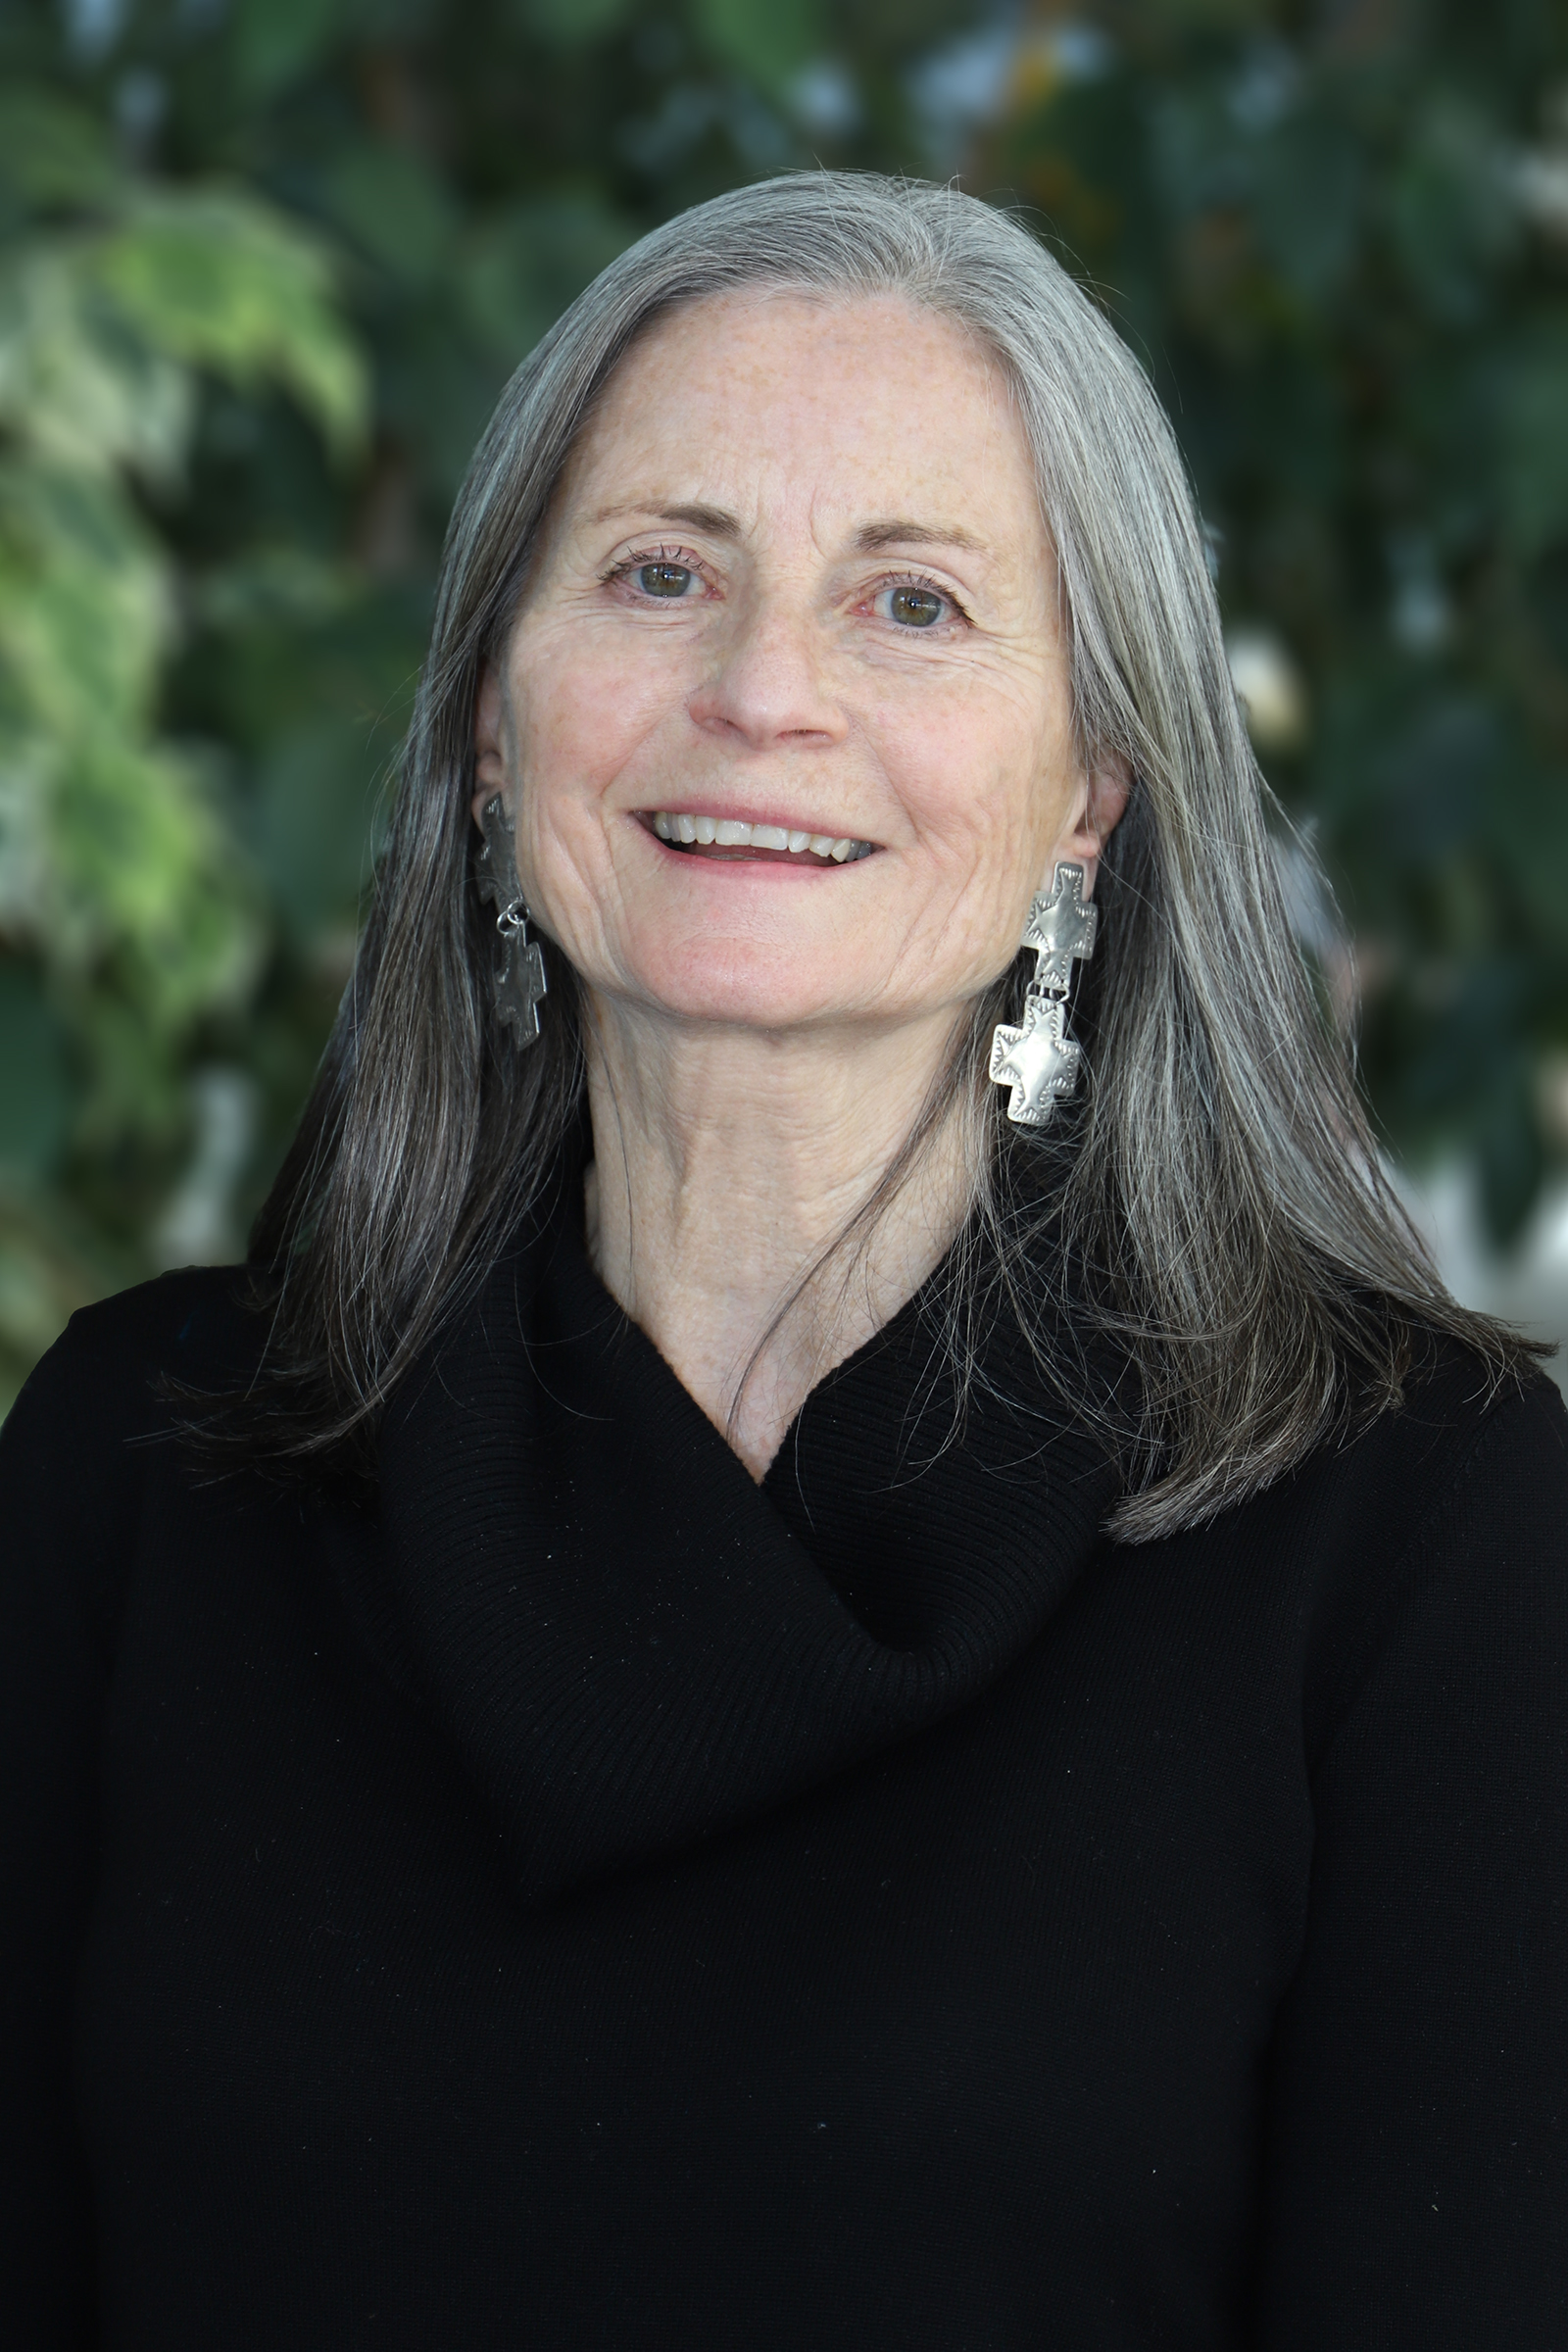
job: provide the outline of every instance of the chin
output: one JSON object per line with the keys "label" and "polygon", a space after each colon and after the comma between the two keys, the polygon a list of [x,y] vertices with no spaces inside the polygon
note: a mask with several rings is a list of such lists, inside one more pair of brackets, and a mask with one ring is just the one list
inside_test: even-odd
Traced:
{"label": "chin", "polygon": [[828,956],[817,960],[779,949],[689,940],[638,957],[631,976],[634,992],[646,1003],[677,1019],[778,1030],[827,1020],[867,999],[866,977],[843,972]]}

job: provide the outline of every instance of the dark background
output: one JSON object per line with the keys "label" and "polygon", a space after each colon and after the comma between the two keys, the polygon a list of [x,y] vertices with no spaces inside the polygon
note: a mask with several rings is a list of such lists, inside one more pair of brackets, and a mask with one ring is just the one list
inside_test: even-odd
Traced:
{"label": "dark background", "polygon": [[[728,184],[815,161],[949,175],[1026,217],[1106,303],[1170,405],[1199,487],[1241,685],[1266,772],[1325,857],[1357,953],[1364,1077],[1388,1148],[1413,1170],[1447,1167],[1496,1246],[1536,1233],[1568,1147],[1568,14],[1559,0],[1097,0],[1073,11],[887,0],[0,0],[0,1407],[74,1303],[168,1263],[235,1253],[300,1103],[346,975],[389,768],[416,677],[442,526],[469,449],[504,379],[564,302],[643,228]],[[1298,890],[1299,926],[1342,1000],[1348,980],[1310,891]]]}

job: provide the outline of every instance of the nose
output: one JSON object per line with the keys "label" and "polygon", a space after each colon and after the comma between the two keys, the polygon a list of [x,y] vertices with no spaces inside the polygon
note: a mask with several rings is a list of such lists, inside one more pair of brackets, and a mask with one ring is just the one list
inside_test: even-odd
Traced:
{"label": "nose", "polygon": [[824,748],[844,738],[848,722],[827,676],[827,650],[819,622],[808,610],[778,600],[758,600],[749,610],[738,611],[716,650],[715,665],[688,699],[688,710],[696,726],[755,751],[791,747]]}

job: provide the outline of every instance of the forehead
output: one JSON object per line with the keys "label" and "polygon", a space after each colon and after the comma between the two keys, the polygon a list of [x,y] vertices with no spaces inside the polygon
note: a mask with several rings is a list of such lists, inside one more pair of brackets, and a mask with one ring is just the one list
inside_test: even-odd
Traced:
{"label": "forehead", "polygon": [[948,519],[995,538],[1006,523],[1032,541],[1039,529],[1031,460],[1004,368],[960,323],[896,296],[827,299],[770,290],[708,298],[661,319],[634,345],[610,382],[573,455],[563,491],[581,510],[614,497],[691,503],[700,497],[754,517],[759,505],[784,497],[812,508],[906,514],[912,499],[942,509]]}

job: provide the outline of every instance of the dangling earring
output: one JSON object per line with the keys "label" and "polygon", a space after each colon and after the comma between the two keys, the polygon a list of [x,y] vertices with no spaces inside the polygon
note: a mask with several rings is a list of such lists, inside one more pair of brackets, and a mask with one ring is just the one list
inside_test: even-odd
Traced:
{"label": "dangling earring", "polygon": [[1021,1026],[1000,1025],[995,1029],[990,1068],[991,1081],[1012,1087],[1006,1114],[1011,1122],[1035,1129],[1049,1124],[1057,1099],[1071,1096],[1078,1082],[1082,1049],[1064,1034],[1065,1008],[1074,960],[1093,955],[1099,910],[1084,899],[1085,869],[1077,863],[1056,863],[1051,893],[1034,898],[1021,945],[1039,951],[1037,969],[1026,996]]}
{"label": "dangling earring", "polygon": [[484,840],[477,858],[479,898],[498,906],[496,926],[501,942],[493,967],[493,982],[498,1017],[503,1027],[511,1029],[519,1048],[532,1044],[540,1034],[539,1005],[548,990],[541,947],[527,937],[528,909],[515,885],[514,835],[500,795],[486,803],[481,818]]}

